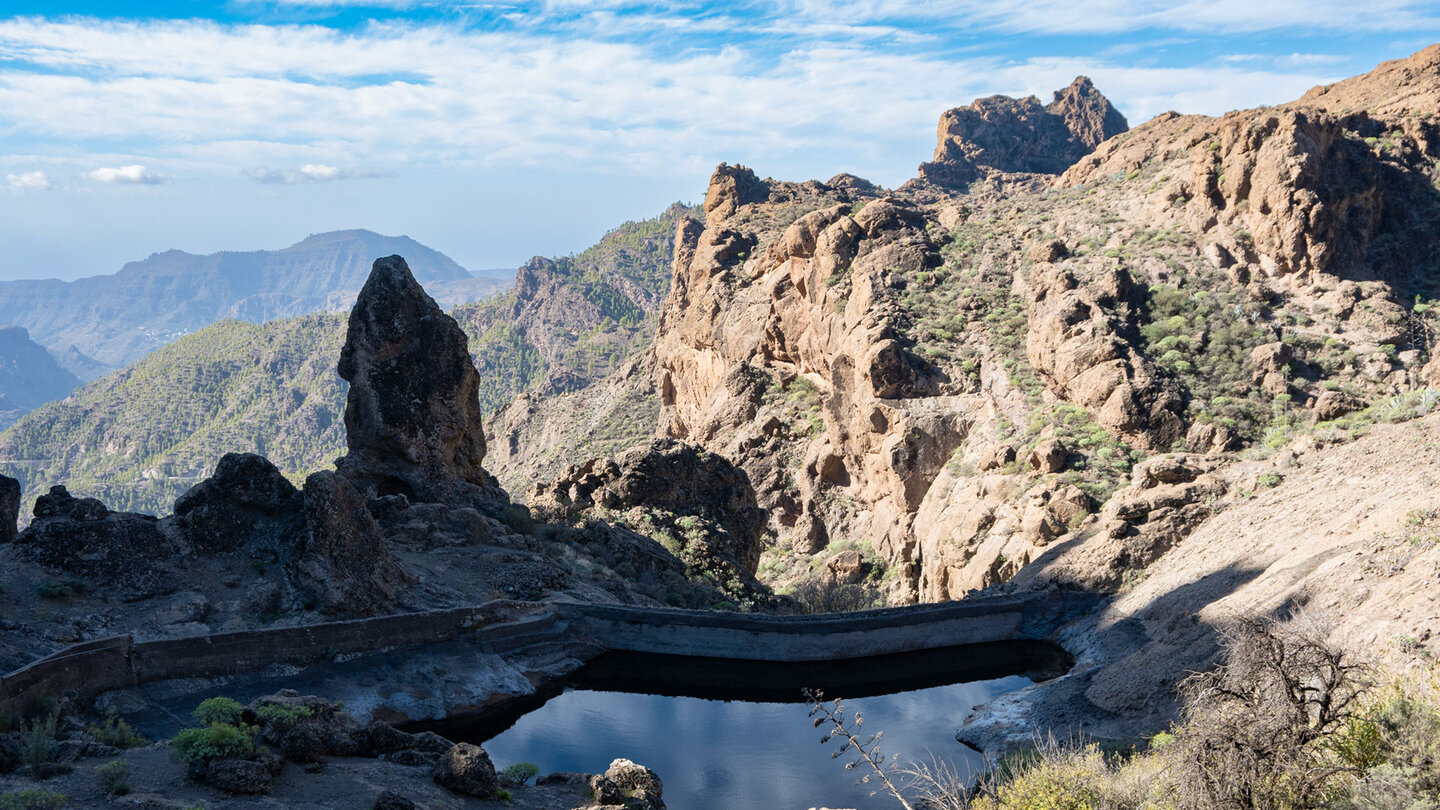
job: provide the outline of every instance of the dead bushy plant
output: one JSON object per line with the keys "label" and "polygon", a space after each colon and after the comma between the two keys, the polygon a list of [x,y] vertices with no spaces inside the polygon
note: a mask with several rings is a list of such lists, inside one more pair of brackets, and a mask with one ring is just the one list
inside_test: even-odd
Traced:
{"label": "dead bushy plant", "polygon": [[884,599],[878,590],[862,583],[844,583],[828,577],[818,577],[799,582],[790,593],[803,613],[810,614],[851,612],[884,606]]}
{"label": "dead bushy plant", "polygon": [[1224,638],[1225,662],[1216,670],[1189,676],[1179,687],[1185,703],[1183,722],[1165,751],[1175,772],[1179,805],[1184,808],[1251,810],[1287,810],[1317,806],[1339,789],[1356,769],[1325,744],[1342,733],[1356,715],[1357,701],[1365,686],[1365,671],[1338,649],[1327,644],[1318,630],[1300,619],[1283,622],[1248,618],[1237,621]]}

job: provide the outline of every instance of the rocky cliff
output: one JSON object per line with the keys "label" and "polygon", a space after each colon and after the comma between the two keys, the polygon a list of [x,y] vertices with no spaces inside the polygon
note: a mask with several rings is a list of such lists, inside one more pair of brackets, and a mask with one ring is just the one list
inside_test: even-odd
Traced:
{"label": "rocky cliff", "polygon": [[[1116,545],[1086,578],[1091,587],[1118,588],[1201,522],[1224,488],[1210,473],[1234,461],[1236,451],[1267,453],[1305,432],[1341,438],[1358,425],[1404,413],[1433,379],[1433,244],[1437,214],[1435,133],[1433,49],[1288,105],[1211,118],[1166,114],[1132,131],[1083,78],[1043,109],[1036,100],[985,99],[945,115],[936,160],[900,191],[766,180],[737,165],[717,168],[700,219],[680,223],[673,278],[655,344],[660,434],[699,443],[745,468],[779,538],[761,572],[795,571],[792,560],[857,548],[878,563],[894,601],[945,599],[1005,581],[1056,543],[1102,531]],[[1397,112],[1336,110],[1356,99],[1382,99],[1397,75],[1410,77]],[[1003,193],[963,190],[982,171],[1033,176]],[[1149,461],[1174,449],[1198,454],[1192,463]]]}
{"label": "rocky cliff", "polygon": [[1089,77],[1079,76],[1071,85],[1054,93],[1053,101],[1045,106],[1034,96],[1018,99],[1000,95],[975,100],[972,104],[947,111],[940,119],[937,135],[938,144],[931,162],[920,164],[919,175],[926,181],[945,186],[963,187],[988,173],[1061,173],[1103,141],[1129,129],[1126,119],[1093,84]]}

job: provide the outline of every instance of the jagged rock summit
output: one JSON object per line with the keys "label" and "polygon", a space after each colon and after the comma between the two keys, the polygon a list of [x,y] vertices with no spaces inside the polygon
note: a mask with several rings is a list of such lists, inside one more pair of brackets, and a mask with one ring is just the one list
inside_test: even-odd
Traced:
{"label": "jagged rock summit", "polygon": [[421,287],[400,255],[377,259],[351,313],[346,340],[337,370],[350,385],[345,416],[349,454],[336,462],[340,472],[365,491],[375,495],[401,494],[413,500],[438,502],[463,501],[476,494],[492,501],[508,500],[492,476],[482,468],[486,447],[478,395],[479,377],[468,352],[468,340],[462,329]]}
{"label": "jagged rock summit", "polygon": [[1079,76],[1067,87],[1054,93],[1054,101],[1044,106],[1034,95],[1020,99],[999,95],[978,99],[967,106],[952,109],[943,114],[938,125],[938,144],[932,160],[919,166],[920,178],[942,186],[964,186],[992,171],[1011,173],[1035,173],[1058,174],[1095,149],[1100,142],[1128,130],[1127,120],[1086,76]]}

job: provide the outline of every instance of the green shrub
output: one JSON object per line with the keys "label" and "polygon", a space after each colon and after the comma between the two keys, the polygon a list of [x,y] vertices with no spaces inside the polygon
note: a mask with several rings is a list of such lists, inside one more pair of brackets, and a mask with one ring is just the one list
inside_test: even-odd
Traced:
{"label": "green shrub", "polygon": [[272,725],[283,729],[287,729],[293,726],[302,719],[310,718],[313,713],[309,707],[298,705],[271,703],[264,705],[256,710],[256,715],[263,725]]}
{"label": "green shrub", "polygon": [[47,765],[53,762],[58,754],[59,746],[57,739],[58,715],[52,713],[46,717],[26,724],[21,730],[21,756],[24,763],[30,770],[33,777],[39,779],[47,775]]}
{"label": "green shrub", "polygon": [[38,584],[36,587],[36,592],[41,598],[61,600],[67,599],[74,595],[76,591],[74,587],[69,583],[54,581],[47,581]]}
{"label": "green shrub", "polygon": [[66,798],[63,794],[53,791],[41,789],[29,789],[21,791],[0,794],[0,810],[54,810],[66,806]]}
{"label": "green shrub", "polygon": [[1021,768],[1014,778],[1000,785],[993,795],[979,797],[970,805],[975,810],[1094,810],[1104,806],[1104,785],[1110,775],[1103,756],[1095,745],[1082,749],[1041,756]]}
{"label": "green shrub", "polygon": [[122,749],[140,747],[148,745],[150,741],[133,730],[124,719],[120,718],[115,713],[109,713],[102,723],[90,725],[88,729],[89,734],[102,744]]}
{"label": "green shrub", "polygon": [[539,767],[532,762],[518,762],[503,769],[499,775],[500,781],[505,784],[516,785],[523,785],[530,779],[539,775]]}
{"label": "green shrub", "polygon": [[128,794],[131,789],[128,781],[131,773],[131,768],[127,761],[116,759],[95,768],[96,777],[101,787],[108,795],[119,796]]}
{"label": "green shrub", "polygon": [[192,712],[192,716],[196,721],[208,725],[220,723],[224,724],[237,725],[240,721],[244,708],[236,701],[227,697],[213,697],[204,701]]}
{"label": "green shrub", "polygon": [[202,772],[211,760],[233,758],[250,759],[255,753],[253,736],[247,730],[225,723],[215,723],[203,728],[183,729],[175,738],[172,744],[180,759],[195,772]]}

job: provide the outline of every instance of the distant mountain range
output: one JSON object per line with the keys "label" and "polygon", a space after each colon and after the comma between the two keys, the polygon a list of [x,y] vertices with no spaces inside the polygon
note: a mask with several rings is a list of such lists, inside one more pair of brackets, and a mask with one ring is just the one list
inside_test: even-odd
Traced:
{"label": "distant mountain range", "polygon": [[256,323],[321,311],[344,311],[351,305],[375,258],[395,253],[405,256],[416,276],[441,304],[454,306],[506,289],[510,279],[489,275],[478,278],[441,253],[404,236],[385,236],[362,229],[315,234],[289,247],[271,251],[221,252],[202,256],[172,249],[126,265],[115,274],[65,281],[51,279],[0,282],[0,324],[24,326],[33,340],[50,349],[77,377],[92,378],[105,370],[122,367],[180,336],[227,318]]}

